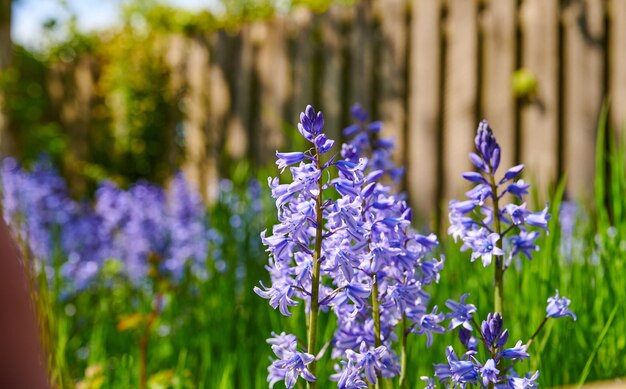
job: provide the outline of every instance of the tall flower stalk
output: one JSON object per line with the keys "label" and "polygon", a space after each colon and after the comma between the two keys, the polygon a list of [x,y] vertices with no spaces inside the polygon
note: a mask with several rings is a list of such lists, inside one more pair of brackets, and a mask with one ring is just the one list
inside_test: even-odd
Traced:
{"label": "tall flower stalk", "polygon": [[[336,381],[339,388],[381,387],[382,380],[402,375],[400,360],[393,348],[397,342],[396,325],[403,323],[401,347],[406,351],[406,336],[411,333],[426,335],[430,345],[432,334],[446,331],[439,324],[446,316],[426,309],[430,298],[423,288],[437,281],[444,261],[426,258],[438,242],[434,235],[422,236],[410,228],[412,212],[402,197],[380,182],[387,170],[378,169],[355,147],[343,145],[340,159],[336,154],[324,162],[321,158],[334,144],[322,132],[323,116],[309,106],[301,115],[298,127],[302,136],[314,145],[306,152],[277,153],[279,169],[290,167],[293,183],[280,183],[278,179],[270,179],[269,184],[278,209],[278,224],[273,227],[271,236],[265,230],[261,235],[270,255],[268,268],[273,284],[254,288],[255,292],[286,316],[291,316],[290,308],[302,300],[307,308],[307,342],[303,351],[294,335],[274,333],[269,340],[275,357],[267,371],[270,386],[283,379],[288,388],[294,387],[298,378],[304,379],[311,388],[317,381],[316,359],[321,357],[318,352],[317,324],[320,311],[331,311],[337,319],[337,328],[332,339],[326,341],[332,345],[331,357],[336,360],[335,373],[329,379]],[[327,190],[333,190],[337,195],[323,196]]]}
{"label": "tall flower stalk", "polygon": [[[450,223],[449,234],[463,242],[462,250],[471,250],[471,260],[481,259],[483,266],[488,267],[494,261],[494,305],[493,310],[479,326],[474,316],[478,310],[475,306],[465,302],[469,294],[462,295],[460,301],[448,300],[446,306],[452,311],[445,316],[450,320],[449,331],[459,327],[459,338],[466,351],[460,358],[451,345],[446,352],[447,362],[434,365],[435,377],[448,386],[477,386],[485,388],[536,388],[539,371],[531,372],[521,377],[514,369],[516,362],[529,358],[528,349],[549,318],[575,316],[569,309],[570,300],[558,296],[549,298],[545,318],[525,344],[520,340],[512,347],[506,347],[510,335],[503,325],[504,299],[504,275],[514,257],[523,255],[529,259],[538,247],[535,242],[539,235],[533,228],[546,230],[549,218],[548,207],[539,212],[531,212],[526,209],[526,203],[518,204],[514,203],[502,204],[507,193],[520,202],[527,193],[529,185],[518,178],[525,166],[519,165],[509,168],[499,180],[496,176],[500,161],[500,148],[488,123],[484,121],[479,125],[475,139],[476,153],[470,153],[470,159],[478,171],[463,173],[462,177],[476,185],[466,193],[469,199],[462,201],[450,201]],[[478,346],[485,348],[486,360],[478,360]],[[434,388],[434,379],[423,376],[428,388]]]}

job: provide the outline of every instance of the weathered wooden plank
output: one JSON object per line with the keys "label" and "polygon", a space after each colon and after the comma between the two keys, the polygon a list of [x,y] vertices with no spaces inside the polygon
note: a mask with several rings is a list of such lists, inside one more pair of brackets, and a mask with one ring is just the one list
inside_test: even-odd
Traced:
{"label": "weathered wooden plank", "polygon": [[323,45],[322,46],[323,69],[322,72],[322,100],[319,109],[323,111],[325,119],[325,130],[328,137],[337,141],[338,146],[341,138],[340,120],[342,112],[341,97],[342,75],[342,54],[343,46],[341,32],[341,14],[343,10],[338,6],[332,6],[319,20]]}
{"label": "weathered wooden plank", "polygon": [[467,154],[473,149],[473,140],[476,128],[477,90],[477,2],[464,0],[448,0],[449,13],[446,25],[448,41],[445,68],[444,135],[443,153],[444,201],[460,196],[467,189],[467,185],[461,177],[461,173],[472,168]]}
{"label": "weathered wooden plank", "polygon": [[527,168],[526,175],[533,183],[537,184],[540,191],[546,190],[549,184],[554,182],[557,173],[558,161],[558,83],[558,0],[526,0],[522,3],[520,13],[523,38],[522,57],[523,67],[535,75],[538,87],[536,93],[531,102],[521,108],[521,159]]}
{"label": "weathered wooden plank", "polygon": [[290,66],[288,58],[286,41],[285,37],[286,25],[283,17],[277,17],[261,26],[264,31],[260,30],[256,33],[264,34],[264,38],[257,37],[259,44],[258,55],[256,59],[256,68],[258,76],[260,90],[260,128],[253,140],[261,145],[257,160],[261,163],[265,163],[274,159],[274,152],[283,146],[284,140],[282,127],[285,122],[284,116],[290,88]]}
{"label": "weathered wooden plank", "polygon": [[[171,141],[173,146],[177,135],[175,130],[179,124],[182,115],[179,108],[178,99],[183,97],[186,86],[186,72],[188,48],[189,40],[181,34],[173,34],[163,39],[161,48],[168,71],[169,78],[168,83],[168,94],[173,97],[173,103],[169,108],[169,118],[171,121],[165,124],[172,129]],[[179,147],[169,147],[167,157],[171,171],[179,169]]]}
{"label": "weathered wooden plank", "polygon": [[626,1],[620,0],[612,0],[610,3],[609,15],[610,21],[610,35],[609,39],[610,43],[609,86],[609,92],[611,100],[611,123],[622,131],[626,123]]}
{"label": "weathered wooden plank", "polygon": [[250,111],[252,86],[251,84],[253,60],[252,49],[252,43],[250,37],[250,26],[244,25],[239,32],[238,37],[238,49],[236,70],[236,78],[233,80],[234,84],[234,93],[232,105],[232,114],[229,119],[227,126],[225,147],[229,156],[236,160],[244,158],[247,155],[249,147],[249,140],[246,128],[251,125]]}
{"label": "weathered wooden plank", "polygon": [[308,9],[301,7],[294,10],[293,17],[291,18],[292,28],[295,32],[295,43],[293,52],[292,69],[293,86],[292,91],[292,103],[291,114],[289,118],[289,124],[295,127],[299,119],[299,114],[304,111],[307,105],[313,103],[312,69],[313,55],[313,39],[312,35],[313,21],[313,13]]}
{"label": "weathered wooden plank", "polygon": [[210,66],[207,70],[209,74],[209,83],[204,87],[208,89],[208,96],[207,147],[207,158],[206,162],[207,176],[207,199],[210,203],[217,199],[219,192],[220,160],[223,152],[226,122],[231,108],[231,90],[227,73],[232,69],[232,48],[229,35],[224,31],[220,31],[216,34],[212,34],[211,41],[212,52]]}
{"label": "weathered wooden plank", "polygon": [[412,204],[422,217],[431,215],[437,203],[437,199],[439,179],[437,175],[438,167],[437,160],[439,121],[440,123],[440,79],[441,75],[440,52],[441,48],[440,23],[441,5],[439,1],[427,0],[418,0],[413,3],[412,11],[410,60],[409,121],[407,137],[408,160],[407,167],[407,185],[410,198]]}
{"label": "weathered wooden plank", "polygon": [[407,6],[406,0],[387,0],[381,6],[381,25],[383,42],[379,58],[382,76],[380,82],[380,119],[384,122],[382,134],[395,140],[394,160],[399,165],[405,165],[404,137],[406,128],[405,107],[406,85],[406,62],[407,30],[406,18]]}
{"label": "weathered wooden plank", "polygon": [[205,201],[209,198],[207,188],[209,181],[207,163],[207,136],[206,131],[208,116],[207,107],[209,103],[208,89],[209,77],[210,57],[208,48],[202,37],[194,37],[190,42],[187,60],[187,78],[188,90],[185,99],[185,122],[184,126],[185,134],[185,160],[183,164],[183,170],[187,178],[196,185]]}
{"label": "weathered wooden plank", "polygon": [[359,102],[371,113],[372,109],[373,58],[372,15],[372,11],[371,0],[364,0],[357,3],[353,8],[355,14],[352,20],[352,29],[350,39],[350,73],[351,77],[350,82],[350,104]]}
{"label": "weathered wooden plank", "polygon": [[603,96],[603,60],[604,52],[602,40],[604,36],[604,12],[602,3],[594,0],[587,0],[583,2],[573,2],[563,11],[565,65],[563,70],[565,83],[564,88],[564,169],[568,176],[567,192],[572,195],[590,196],[592,192],[592,185],[594,174],[594,158],[596,129],[599,111]]}
{"label": "weathered wooden plank", "polygon": [[516,40],[515,36],[516,22],[516,0],[488,0],[485,4],[481,25],[483,32],[483,58],[481,94],[481,117],[488,120],[494,131],[502,150],[501,166],[506,169],[514,164],[515,152],[515,100],[511,80],[515,70],[516,52]]}

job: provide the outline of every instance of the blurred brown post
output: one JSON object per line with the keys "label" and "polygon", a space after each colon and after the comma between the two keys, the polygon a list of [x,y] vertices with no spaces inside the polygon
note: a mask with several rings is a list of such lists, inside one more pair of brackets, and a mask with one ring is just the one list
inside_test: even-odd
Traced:
{"label": "blurred brown post", "polygon": [[228,33],[222,30],[210,36],[210,46],[212,50],[208,71],[209,81],[205,86],[208,90],[209,104],[206,108],[208,112],[207,133],[207,159],[206,164],[208,172],[207,177],[207,199],[210,203],[216,200],[219,193],[220,161],[223,156],[226,135],[225,131],[228,116],[231,111],[232,100],[231,91],[232,79],[229,79],[229,73],[233,68],[233,47],[231,39]]}
{"label": "blurred brown post", "polygon": [[185,160],[183,166],[183,170],[189,180],[197,185],[203,199],[207,202],[208,194],[209,174],[207,156],[208,147],[207,132],[209,98],[208,94],[209,74],[208,70],[210,67],[208,46],[202,37],[197,36],[191,39],[187,61],[187,77],[188,91],[185,97],[185,119],[184,130]]}
{"label": "blurred brown post", "polygon": [[313,40],[312,36],[313,20],[313,16],[312,12],[304,7],[298,7],[293,12],[291,22],[294,29],[294,45],[292,65],[292,76],[293,80],[292,97],[292,105],[291,114],[288,118],[290,125],[296,126],[299,119],[299,114],[304,111],[306,106],[313,103],[312,69],[313,55]]}
{"label": "blurred brown post", "polygon": [[558,100],[558,22],[559,0],[526,0],[521,5],[520,14],[522,26],[523,42],[522,52],[523,66],[536,77],[538,87],[536,93],[531,102],[522,107],[521,114],[521,159],[526,165],[526,177],[536,184],[540,194],[548,188],[550,184],[554,183],[558,165]]}
{"label": "blurred brown post", "polygon": [[516,41],[515,37],[516,23],[516,0],[487,0],[485,4],[484,14],[482,18],[483,42],[483,66],[481,70],[482,78],[481,94],[482,106],[481,118],[489,121],[501,147],[502,153],[501,167],[505,169],[513,166],[516,153],[515,134],[515,100],[512,85],[512,77],[515,71],[516,51]]}
{"label": "blurred brown post", "polygon": [[228,156],[238,161],[248,155],[250,139],[249,141],[246,128],[251,125],[250,112],[250,104],[252,103],[251,94],[252,58],[252,43],[250,39],[250,30],[249,26],[242,26],[237,37],[238,43],[237,64],[235,69],[236,75],[234,78],[234,98],[232,102],[232,114],[229,119],[226,130],[226,144],[225,148]]}
{"label": "blurred brown post", "polygon": [[418,210],[422,217],[430,216],[437,202],[438,186],[439,182],[437,161],[440,114],[440,100],[441,92],[440,88],[441,68],[440,58],[441,42],[440,25],[441,5],[440,1],[426,0],[413,1],[411,31],[409,107],[409,123],[407,137],[407,181],[409,194],[414,207]]}
{"label": "blurred brown post", "polygon": [[405,165],[405,151],[404,138],[406,131],[405,104],[406,88],[406,76],[407,40],[408,30],[406,21],[407,15],[407,0],[386,0],[380,4],[381,22],[383,43],[378,60],[380,62],[381,72],[380,120],[384,123],[382,134],[395,140],[394,161],[399,165]]}
{"label": "blurred brown post", "polygon": [[342,74],[342,62],[343,38],[341,35],[341,12],[344,10],[339,6],[331,6],[326,14],[322,15],[319,19],[320,23],[322,42],[323,71],[322,78],[322,99],[319,109],[323,110],[325,121],[325,131],[328,137],[336,141],[336,149],[339,150],[341,137],[340,118],[342,113],[341,98]]}
{"label": "blurred brown post", "polygon": [[[186,86],[186,73],[188,46],[189,40],[180,34],[175,34],[166,37],[163,42],[165,46],[163,49],[169,77],[168,84],[169,89],[168,94],[174,97],[172,100],[174,104],[170,107],[170,117],[172,122],[168,123],[169,127],[177,130],[178,123],[181,119],[178,114],[179,110],[178,102],[183,97]],[[168,159],[171,172],[178,168],[178,147],[168,147]],[[174,133],[171,140],[173,143],[178,135]]]}
{"label": "blurred brown post", "polygon": [[468,186],[461,177],[462,173],[472,168],[467,154],[473,149],[473,141],[477,125],[476,119],[477,101],[477,76],[478,72],[477,49],[477,5],[475,1],[461,0],[449,0],[448,4],[449,10],[446,27],[448,41],[445,68],[444,138],[443,148],[444,184],[444,201],[458,197]]}
{"label": "blurred brown post", "polygon": [[602,3],[594,0],[587,0],[583,2],[573,2],[564,10],[563,17],[565,45],[564,49],[565,53],[564,113],[564,170],[568,174],[567,193],[588,198],[592,193],[595,168],[594,160],[596,129],[600,108],[604,94],[603,87],[604,72],[603,67],[604,45],[604,12]]}
{"label": "blurred brown post", "polygon": [[257,131],[252,134],[252,140],[259,143],[257,161],[263,164],[274,159],[274,152],[282,147],[284,142],[283,131],[284,118],[290,86],[289,74],[290,64],[288,60],[285,35],[286,29],[285,19],[277,17],[271,21],[261,24],[256,24],[253,32],[256,36],[252,38],[259,44],[256,62],[256,69],[258,76],[260,95],[259,107],[260,111],[260,123],[256,124]]}
{"label": "blurred brown post", "polygon": [[609,92],[611,107],[611,124],[622,133],[626,133],[626,30],[626,1],[620,0],[611,0],[609,4],[610,32],[609,40],[610,44],[609,51]]}
{"label": "blurred brown post", "polygon": [[349,104],[361,103],[363,107],[371,113],[372,109],[373,60],[372,17],[372,4],[371,0],[362,0],[350,9],[353,13],[352,22],[352,30],[349,38],[350,46],[350,83]]}

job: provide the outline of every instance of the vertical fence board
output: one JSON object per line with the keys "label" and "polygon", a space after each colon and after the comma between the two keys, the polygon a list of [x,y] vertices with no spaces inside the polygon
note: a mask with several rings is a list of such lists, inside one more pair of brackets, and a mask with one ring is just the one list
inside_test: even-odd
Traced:
{"label": "vertical fence board", "polygon": [[594,171],[595,130],[602,98],[603,70],[602,62],[603,56],[602,38],[604,33],[604,19],[602,2],[588,0],[587,1],[571,3],[563,12],[565,51],[564,120],[565,136],[564,165],[568,176],[567,193],[591,196]]}
{"label": "vertical fence board", "polygon": [[334,6],[329,9],[327,13],[320,18],[321,29],[323,66],[322,73],[322,100],[319,108],[323,111],[325,119],[325,130],[328,137],[336,141],[338,148],[341,135],[340,123],[341,111],[342,107],[340,103],[341,99],[342,53],[341,18],[341,8]]}
{"label": "vertical fence board", "polygon": [[209,103],[207,94],[209,59],[209,51],[203,40],[195,36],[190,42],[188,58],[187,75],[188,92],[185,98],[186,115],[185,122],[185,159],[183,170],[188,178],[196,184],[204,200],[208,199],[207,186],[209,181],[207,175],[207,143],[206,124],[208,117],[207,107]]}
{"label": "vertical fence board", "polygon": [[283,116],[285,114],[290,85],[290,66],[288,58],[285,36],[286,28],[285,19],[278,17],[262,26],[264,37],[258,38],[260,45],[257,60],[256,60],[260,91],[260,130],[254,134],[254,142],[260,142],[262,155],[256,156],[259,162],[266,163],[274,158],[274,151],[283,145],[283,127],[284,123]]}
{"label": "vertical fence board", "polygon": [[537,82],[538,88],[532,102],[523,106],[521,114],[521,158],[527,166],[527,175],[537,186],[540,191],[545,190],[554,179],[557,172],[558,136],[558,11],[559,4],[558,0],[525,0],[520,7],[523,39],[522,55],[523,66],[535,75]]}
{"label": "vertical fence board", "polygon": [[237,160],[243,158],[248,152],[249,144],[249,140],[247,136],[246,128],[251,125],[250,115],[251,93],[252,52],[252,45],[249,26],[243,26],[239,33],[238,38],[239,43],[238,48],[236,71],[238,73],[234,79],[234,93],[232,105],[232,113],[227,124],[225,149],[230,157]]}
{"label": "vertical fence board", "polygon": [[372,111],[371,97],[372,95],[373,55],[372,34],[371,30],[372,26],[372,12],[371,1],[367,0],[363,0],[354,6],[354,12],[350,42],[350,63],[351,73],[350,92],[350,104],[360,102],[368,111]]}
{"label": "vertical fence board", "polygon": [[312,69],[313,53],[312,24],[313,16],[311,11],[304,8],[299,8],[294,11],[292,21],[295,32],[292,66],[293,78],[292,100],[293,104],[292,109],[292,114],[288,119],[290,124],[295,126],[299,119],[300,112],[303,112],[307,104],[313,104]]}
{"label": "vertical fence board", "polygon": [[611,101],[611,119],[612,125],[621,130],[626,124],[626,1],[620,0],[612,0],[610,4],[609,14],[610,20],[610,28],[611,34],[609,38],[610,43],[609,86],[609,90]]}
{"label": "vertical fence board", "polygon": [[394,158],[397,164],[405,164],[404,139],[406,121],[405,117],[406,71],[406,58],[407,32],[406,17],[407,5],[405,0],[387,0],[381,8],[383,44],[379,59],[382,69],[380,118],[384,123],[383,134],[394,139],[396,148],[394,152]]}
{"label": "vertical fence board", "polygon": [[484,56],[482,72],[482,83],[480,87],[482,91],[482,109],[481,116],[488,120],[494,131],[502,150],[502,156],[501,165],[506,169],[514,164],[515,150],[515,107],[514,94],[512,88],[512,76],[515,70],[516,52],[516,39],[515,35],[516,17],[516,0],[488,0],[486,6],[482,23]]}
{"label": "vertical fence board", "polygon": [[227,120],[231,107],[231,87],[232,83],[227,74],[228,69],[232,68],[232,45],[227,32],[221,31],[212,36],[213,55],[211,57],[210,67],[207,69],[209,73],[209,83],[206,87],[209,95],[209,104],[207,108],[209,112],[207,143],[207,192],[207,199],[211,202],[217,199],[218,193],[220,159],[225,142]]}
{"label": "vertical fence board", "polygon": [[459,0],[448,0],[449,13],[446,25],[448,41],[445,68],[444,136],[443,154],[444,160],[444,197],[446,201],[459,195],[467,186],[461,177],[461,173],[471,169],[468,154],[472,150],[473,140],[476,128],[477,88],[477,10],[475,1]]}
{"label": "vertical fence board", "polygon": [[[169,76],[168,85],[168,93],[175,98],[172,100],[178,104],[169,107],[171,114],[172,122],[166,124],[171,127],[174,131],[172,142],[174,142],[177,136],[175,131],[178,130],[179,121],[181,120],[178,101],[183,97],[184,90],[186,86],[186,72],[188,49],[188,40],[180,34],[175,34],[166,38],[164,42],[165,47],[163,49],[165,58],[165,63],[168,69]],[[168,155],[169,165],[172,171],[176,171],[179,156],[177,147],[168,147]]]}
{"label": "vertical fence board", "polygon": [[418,0],[413,2],[412,14],[410,59],[409,120],[407,139],[408,156],[407,167],[408,173],[406,178],[410,197],[413,205],[422,216],[431,215],[436,204],[438,180],[437,152],[438,132],[440,117],[439,105],[440,93],[440,49],[441,40],[440,33],[440,2],[431,0]]}

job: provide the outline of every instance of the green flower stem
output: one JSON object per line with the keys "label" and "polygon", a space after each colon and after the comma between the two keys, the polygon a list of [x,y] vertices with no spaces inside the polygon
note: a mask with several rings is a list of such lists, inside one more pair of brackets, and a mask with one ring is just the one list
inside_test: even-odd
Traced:
{"label": "green flower stem", "polygon": [[527,348],[531,345],[535,338],[539,333],[542,329],[546,323],[549,317],[547,315],[540,324],[537,329],[533,334],[526,344]]}
{"label": "green flower stem", "polygon": [[399,384],[400,389],[406,389],[407,383],[406,375],[407,365],[407,340],[408,336],[407,329],[407,322],[406,315],[407,314],[403,313],[402,318],[402,332],[401,355],[401,371],[400,375]]}
{"label": "green flower stem", "polygon": [[[374,323],[374,335],[375,347],[382,346],[381,337],[380,308],[378,298],[378,290],[377,277],[375,273],[372,277],[373,284],[372,285],[372,312]],[[377,373],[377,378],[375,386],[377,389],[381,387],[381,376]]]}
{"label": "green flower stem", "polygon": [[[495,272],[494,277],[495,281],[494,300],[494,313],[497,312],[503,315],[504,291],[503,285],[504,263],[502,256],[495,256]],[[502,249],[502,234],[499,216],[499,211],[497,187],[494,176],[490,175],[490,180],[493,197],[493,206],[492,215],[494,223],[495,232],[498,234],[499,238],[496,244],[497,248]]]}
{"label": "green flower stem", "polygon": [[[317,226],[316,230],[315,251],[313,259],[312,282],[310,302],[310,310],[308,322],[308,347],[307,352],[312,355],[316,356],[317,329],[318,325],[320,272],[321,262],[320,263],[321,254],[323,227],[322,199],[323,186],[321,180],[318,183],[318,195],[316,199],[316,222]],[[312,375],[317,376],[316,369],[316,361],[314,360],[309,364],[308,368]],[[316,158],[317,168],[320,169],[321,165],[319,152],[316,152]],[[317,387],[317,382],[307,382],[307,388],[312,389]]]}

